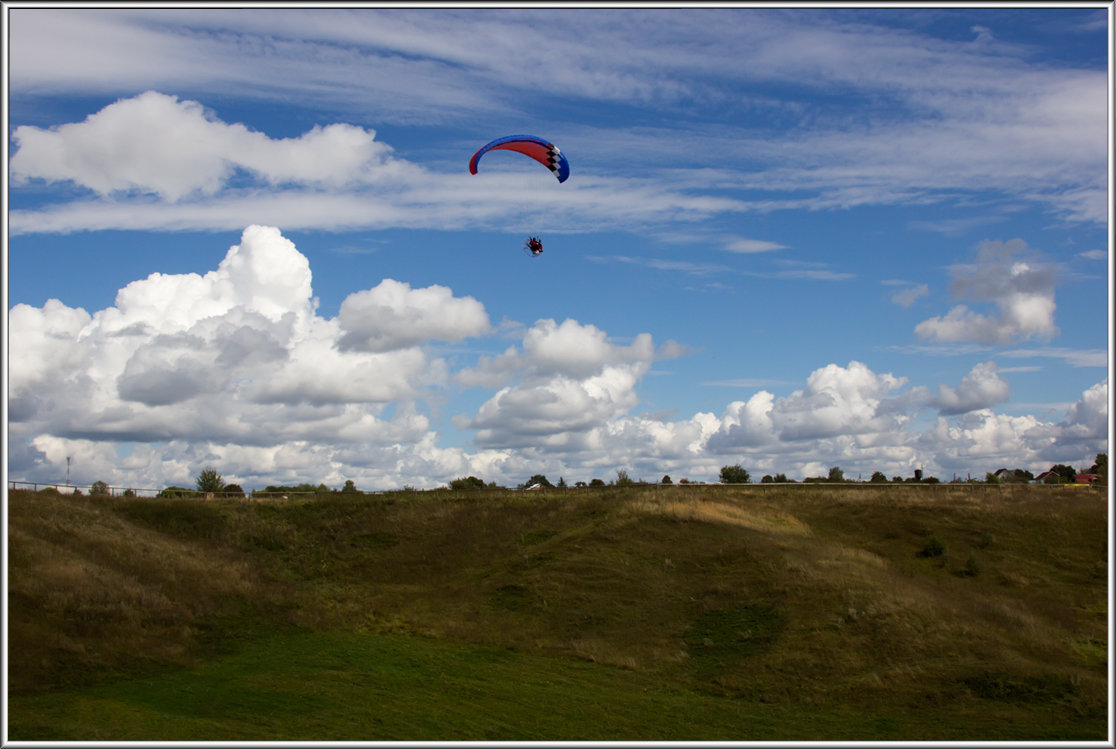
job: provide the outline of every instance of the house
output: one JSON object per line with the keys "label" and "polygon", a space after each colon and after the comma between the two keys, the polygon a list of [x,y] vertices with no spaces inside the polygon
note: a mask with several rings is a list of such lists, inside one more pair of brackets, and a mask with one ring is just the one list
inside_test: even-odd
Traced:
{"label": "house", "polygon": [[1092,485],[1099,477],[1097,474],[1086,473],[1082,474],[1075,474],[1074,479],[1074,484],[1085,485]]}
{"label": "house", "polygon": [[1055,483],[1062,483],[1062,478],[1059,474],[1051,470],[1047,470],[1037,475],[1034,480],[1034,483],[1050,484]]}

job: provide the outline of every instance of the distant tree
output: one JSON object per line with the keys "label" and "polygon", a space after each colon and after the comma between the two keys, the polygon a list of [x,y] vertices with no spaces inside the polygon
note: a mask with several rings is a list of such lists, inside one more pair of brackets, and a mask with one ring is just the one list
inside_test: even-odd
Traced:
{"label": "distant tree", "polygon": [[626,470],[622,469],[617,471],[616,486],[630,486],[636,484],[630,477]]}
{"label": "distant tree", "polygon": [[539,474],[533,476],[523,485],[519,488],[526,488],[534,485],[539,484],[547,488],[553,488],[553,484],[547,479],[545,475]]}
{"label": "distant tree", "polygon": [[557,485],[558,488],[567,488],[567,484],[564,478],[565,477],[560,477],[559,481]]}
{"label": "distant tree", "polygon": [[760,483],[763,484],[775,483],[774,477],[766,473],[761,479]]}
{"label": "distant tree", "polygon": [[891,480],[893,484],[894,483],[903,483],[903,478],[900,476],[893,476]]}
{"label": "distant tree", "polygon": [[358,489],[357,489],[353,480],[349,479],[350,480],[346,480],[341,491],[346,494],[355,493],[359,493]]}
{"label": "distant tree", "polygon": [[484,482],[480,479],[474,476],[463,477],[456,479],[450,482],[450,489],[457,491],[477,490],[485,488]]}
{"label": "distant tree", "polygon": [[1094,463],[1087,472],[1098,476],[1097,483],[1103,486],[1107,486],[1107,453],[1098,453]]}
{"label": "distant tree", "polygon": [[122,495],[127,498],[135,498],[136,494],[135,490],[131,488],[127,488]]}
{"label": "distant tree", "polygon": [[1058,483],[1073,483],[1076,475],[1078,472],[1070,466],[1062,464],[1056,464],[1050,470],[1062,480]]}
{"label": "distant tree", "polygon": [[589,487],[603,487],[607,485],[602,479],[598,478],[593,478],[589,483]]}
{"label": "distant tree", "polygon": [[222,477],[214,468],[208,467],[200,472],[196,479],[196,486],[198,491],[208,493],[221,491],[225,485]]}
{"label": "distant tree", "polygon": [[845,478],[841,468],[835,466],[830,469],[828,476],[828,481],[836,483],[844,482]]}
{"label": "distant tree", "polygon": [[1000,484],[1001,482],[1000,477],[996,473],[992,472],[987,472],[985,480],[987,484]]}
{"label": "distant tree", "polygon": [[105,481],[98,481],[94,482],[90,488],[90,495],[107,495],[111,493]]}
{"label": "distant tree", "polygon": [[886,476],[883,472],[879,471],[875,471],[872,475],[870,479],[870,483],[886,483],[888,480]]}
{"label": "distant tree", "polygon": [[588,484],[584,481],[580,480],[575,482],[575,487],[578,488],[587,488]]}
{"label": "distant tree", "polygon": [[669,485],[674,483],[669,475],[664,475],[660,483],[664,485]]}
{"label": "distant tree", "polygon": [[244,496],[245,492],[240,485],[234,483],[225,485],[221,490],[224,494],[229,495]]}
{"label": "distant tree", "polygon": [[719,476],[721,483],[730,484],[750,483],[750,473],[739,464],[730,466],[726,465],[721,468]]}

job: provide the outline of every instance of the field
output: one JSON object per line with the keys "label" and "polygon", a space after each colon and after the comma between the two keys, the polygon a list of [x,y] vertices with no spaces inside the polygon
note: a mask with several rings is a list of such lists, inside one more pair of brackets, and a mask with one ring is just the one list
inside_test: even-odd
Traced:
{"label": "field", "polygon": [[8,499],[9,565],[9,741],[236,740],[843,740],[1108,740],[1108,511],[1104,493],[1041,486],[751,486],[631,487],[560,491],[407,492],[263,501],[79,497],[11,490]]}

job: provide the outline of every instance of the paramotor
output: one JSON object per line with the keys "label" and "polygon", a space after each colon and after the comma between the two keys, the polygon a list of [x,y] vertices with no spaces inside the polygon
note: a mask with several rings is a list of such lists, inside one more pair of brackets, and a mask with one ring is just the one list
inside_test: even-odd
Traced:
{"label": "paramotor", "polygon": [[543,250],[543,246],[541,240],[536,236],[529,236],[524,242],[523,247],[526,252],[535,257],[541,254]]}

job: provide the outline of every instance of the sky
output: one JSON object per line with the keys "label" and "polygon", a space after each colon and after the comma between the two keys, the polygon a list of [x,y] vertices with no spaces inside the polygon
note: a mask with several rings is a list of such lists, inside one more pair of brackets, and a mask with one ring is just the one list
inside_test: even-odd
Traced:
{"label": "sky", "polygon": [[[139,487],[190,486],[208,466],[247,490],[304,483],[372,490],[437,487],[464,476],[516,487],[538,473],[571,484],[596,478],[716,482],[724,465],[801,481],[839,467],[846,476],[980,478],[1002,467],[1040,472],[1060,462],[1084,471],[1111,439],[1111,2],[1044,7],[634,6],[473,7],[448,5],[56,6],[5,2],[8,184],[5,259],[7,480]],[[520,153],[491,151],[470,175],[469,158],[491,139],[529,133],[557,144],[571,165],[567,182]],[[521,250],[528,234],[545,243],[538,258]]]}

